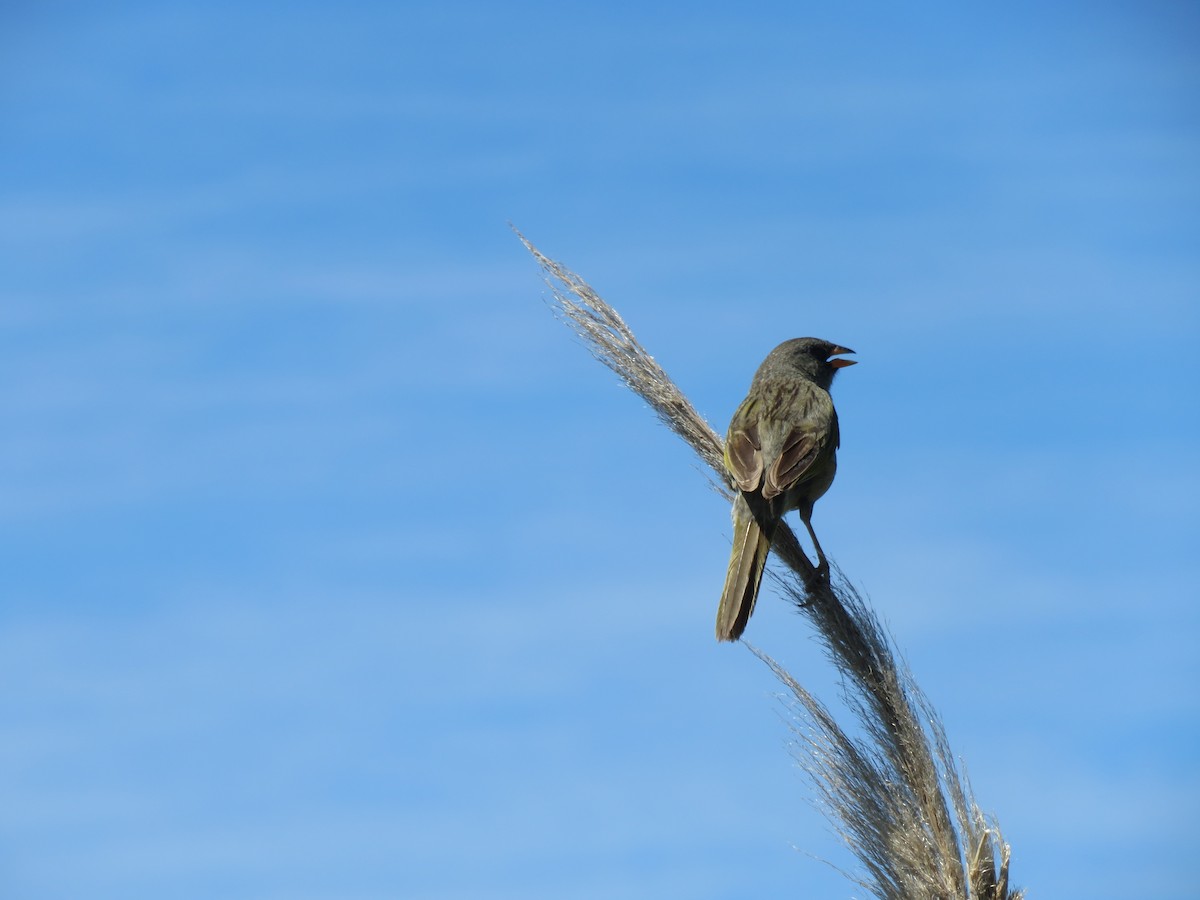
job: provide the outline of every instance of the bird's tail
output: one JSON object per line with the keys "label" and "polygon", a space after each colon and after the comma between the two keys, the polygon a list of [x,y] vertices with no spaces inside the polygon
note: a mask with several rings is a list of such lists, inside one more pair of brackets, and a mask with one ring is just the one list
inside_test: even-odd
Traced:
{"label": "bird's tail", "polygon": [[771,535],[764,533],[744,498],[739,495],[733,506],[733,545],[730,562],[716,620],[716,636],[719,641],[735,641],[741,636],[753,610],[771,543]]}

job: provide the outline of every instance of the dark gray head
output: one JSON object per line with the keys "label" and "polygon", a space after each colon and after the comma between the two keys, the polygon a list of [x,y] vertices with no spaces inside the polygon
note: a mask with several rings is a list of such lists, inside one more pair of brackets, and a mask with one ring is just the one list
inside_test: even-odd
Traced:
{"label": "dark gray head", "polygon": [[841,354],[854,353],[850,349],[819,339],[807,337],[788,340],[776,347],[767,357],[759,369],[759,374],[776,374],[783,375],[801,373],[828,391],[838,369],[855,364],[855,360],[834,358]]}

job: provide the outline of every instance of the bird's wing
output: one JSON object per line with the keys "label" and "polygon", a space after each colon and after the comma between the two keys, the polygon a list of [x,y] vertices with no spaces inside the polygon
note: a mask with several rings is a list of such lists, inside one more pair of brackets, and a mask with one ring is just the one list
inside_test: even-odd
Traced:
{"label": "bird's wing", "polygon": [[829,452],[835,450],[838,442],[836,431],[836,416],[829,394],[810,382],[802,382],[795,385],[773,408],[783,413],[775,421],[765,426],[773,433],[781,436],[777,443],[772,441],[764,453],[765,463],[762,492],[764,498],[771,499],[792,489],[805,481],[813,467]]}
{"label": "bird's wing", "polygon": [[758,487],[763,473],[763,461],[757,421],[751,421],[743,426],[736,425],[732,426],[728,435],[725,448],[725,462],[728,470],[738,488],[743,491],[753,491]]}
{"label": "bird's wing", "polygon": [[812,430],[811,426],[803,424],[792,426],[784,439],[780,454],[766,471],[762,490],[763,498],[769,499],[784,493],[799,482],[818,457],[824,445],[824,434]]}

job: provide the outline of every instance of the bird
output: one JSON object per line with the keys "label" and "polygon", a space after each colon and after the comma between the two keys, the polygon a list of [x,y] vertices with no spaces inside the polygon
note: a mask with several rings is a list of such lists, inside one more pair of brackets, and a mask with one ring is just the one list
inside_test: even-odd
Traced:
{"label": "bird", "polygon": [[811,524],[814,503],[828,491],[836,474],[836,452],[840,443],[838,418],[829,391],[838,369],[857,363],[840,357],[855,351],[821,339],[808,337],[788,340],[771,350],[756,372],[748,392],[732,418],[725,441],[724,463],[736,494],[733,505],[733,548],[716,619],[716,634],[718,641],[738,641],[753,611],[773,535],[786,513],[797,510],[812,540],[818,558],[817,573],[827,581],[830,568]]}

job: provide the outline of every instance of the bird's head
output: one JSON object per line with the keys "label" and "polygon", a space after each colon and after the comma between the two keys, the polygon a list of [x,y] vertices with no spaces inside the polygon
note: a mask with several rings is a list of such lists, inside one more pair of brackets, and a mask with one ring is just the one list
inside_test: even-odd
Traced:
{"label": "bird's head", "polygon": [[840,345],[816,338],[806,337],[786,341],[775,348],[764,362],[764,368],[769,363],[782,365],[799,371],[811,379],[824,389],[828,390],[838,369],[855,364],[856,360],[838,358],[842,355],[855,352]]}

